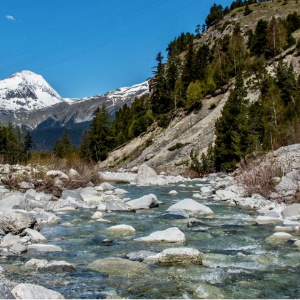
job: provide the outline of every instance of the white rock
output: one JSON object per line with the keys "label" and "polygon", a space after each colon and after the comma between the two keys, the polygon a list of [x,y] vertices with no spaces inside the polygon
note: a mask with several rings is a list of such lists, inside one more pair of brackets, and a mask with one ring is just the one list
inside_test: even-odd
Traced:
{"label": "white rock", "polygon": [[237,196],[234,192],[226,190],[218,190],[217,189],[216,194],[222,201],[228,200],[232,200],[235,199],[236,195]]}
{"label": "white rock", "polygon": [[114,190],[114,193],[117,195],[123,195],[129,192],[123,189],[118,188]]}
{"label": "white rock", "polygon": [[294,237],[290,234],[285,232],[277,232],[273,234],[267,238],[267,241],[282,241],[284,242],[289,240],[293,238]]}
{"label": "white rock", "polygon": [[198,199],[202,199],[203,197],[202,198],[201,194],[197,193],[195,193],[191,196],[194,198]]}
{"label": "white rock", "polygon": [[142,164],[139,169],[135,180],[136,184],[141,185],[163,185],[165,184],[165,180],[164,180],[157,175],[154,169],[151,168],[145,164]]}
{"label": "white rock", "polygon": [[61,180],[69,180],[68,174],[67,176],[65,173],[64,173],[60,171],[55,170],[51,170],[46,173],[46,177],[53,177],[53,178],[57,177]]}
{"label": "white rock", "polygon": [[104,189],[100,184],[99,186],[95,186],[94,189],[98,192],[103,192],[104,190]]}
{"label": "white rock", "polygon": [[104,204],[98,204],[97,209],[99,211],[105,211],[106,209],[106,205]]}
{"label": "white rock", "polygon": [[106,229],[113,232],[122,232],[120,233],[134,232],[136,231],[133,227],[129,225],[121,224],[122,225],[118,225],[112,226]]}
{"label": "white rock", "polygon": [[296,225],[295,227],[283,226],[276,226],[274,229],[274,231],[279,232],[292,232],[296,230]]}
{"label": "white rock", "polygon": [[136,210],[143,209],[147,209],[155,207],[159,206],[158,205],[158,203],[156,195],[152,194],[149,194],[137,199],[131,200],[125,203],[127,204],[131,207]]}
{"label": "white rock", "polygon": [[172,190],[168,193],[171,195],[177,195],[179,193],[175,190]]}
{"label": "white rock", "polygon": [[160,253],[156,255],[152,256],[147,257],[144,262],[156,262],[164,264],[184,264],[188,263],[201,264],[202,262],[202,253],[195,249],[186,247],[179,247],[177,248],[169,248],[164,250]]}
{"label": "white rock", "polygon": [[35,230],[27,228],[28,229],[25,229],[26,234],[30,237],[31,241],[36,242],[45,242],[47,239],[39,232]]}
{"label": "white rock", "polygon": [[33,245],[29,245],[27,249],[29,251],[31,250],[36,251],[51,252],[60,251],[58,252],[62,251],[62,248],[58,246],[54,245],[46,244],[31,244]]}
{"label": "white rock", "polygon": [[91,218],[94,219],[98,219],[103,217],[103,213],[99,211],[96,211],[92,216]]}
{"label": "white rock", "polygon": [[10,233],[8,233],[8,234],[4,236],[2,240],[0,245],[1,247],[5,247],[10,246],[18,242],[20,237],[17,235],[18,236],[13,235]]}
{"label": "white rock", "polygon": [[25,263],[25,266],[28,267],[32,267],[36,269],[46,266],[48,263],[49,262],[45,259],[33,259],[35,258],[31,259]]}
{"label": "white rock", "polygon": [[152,233],[148,236],[144,237],[139,237],[141,238],[134,239],[135,241],[154,242],[165,242],[174,243],[179,242],[181,243],[186,241],[185,234],[176,227],[172,227],[162,231],[157,231]]}
{"label": "white rock", "polygon": [[100,188],[101,186],[104,191],[107,190],[113,190],[114,188],[112,184],[111,186],[111,184],[107,182],[104,182],[100,184]]}
{"label": "white rock", "polygon": [[65,299],[61,294],[52,290],[44,288],[44,287],[38,285],[30,284],[19,284],[11,291],[13,295],[16,299]]}
{"label": "white rock", "polygon": [[212,189],[210,187],[204,186],[205,187],[201,187],[200,191],[201,189],[201,194],[204,196],[208,196],[212,194]]}
{"label": "white rock", "polygon": [[71,168],[68,173],[68,175],[71,180],[75,180],[81,178],[81,177],[78,172],[74,169]]}
{"label": "white rock", "polygon": [[281,219],[265,216],[258,216],[255,220],[256,223],[259,224],[282,224],[282,220]]}
{"label": "white rock", "polygon": [[213,211],[208,207],[204,205],[199,203],[192,199],[185,199],[171,206],[166,210],[168,211],[177,210],[181,209],[190,212],[192,212],[200,214],[213,214]]}
{"label": "white rock", "polygon": [[300,203],[295,203],[293,204],[292,204],[288,206],[284,209],[283,209],[281,213],[284,218],[288,218],[298,216],[300,216]]}

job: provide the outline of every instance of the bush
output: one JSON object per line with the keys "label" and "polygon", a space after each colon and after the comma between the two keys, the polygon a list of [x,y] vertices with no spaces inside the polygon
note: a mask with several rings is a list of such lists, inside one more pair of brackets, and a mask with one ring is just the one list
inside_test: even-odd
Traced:
{"label": "bush", "polygon": [[169,151],[173,151],[181,148],[185,146],[185,144],[180,143],[176,143],[176,144],[172,146],[169,148],[168,149]]}

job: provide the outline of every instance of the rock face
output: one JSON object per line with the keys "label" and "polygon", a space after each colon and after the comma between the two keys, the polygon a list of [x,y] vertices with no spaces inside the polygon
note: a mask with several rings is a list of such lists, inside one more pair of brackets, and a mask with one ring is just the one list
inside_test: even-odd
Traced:
{"label": "rock face", "polygon": [[32,227],[35,223],[36,221],[30,218],[26,215],[22,213],[12,211],[0,216],[0,229],[7,233],[11,232],[13,234],[18,234],[22,232],[27,228]]}
{"label": "rock face", "polygon": [[[158,262],[162,264],[185,264],[189,263],[198,264],[202,264],[202,253],[195,249],[186,247],[182,247],[178,248],[171,248],[163,250],[163,251],[155,256]],[[153,259],[154,257],[149,257],[149,259]]]}
{"label": "rock face", "polygon": [[13,288],[12,292],[13,296],[17,299],[65,299],[61,294],[52,290],[44,288],[44,287],[38,285],[30,284],[20,284]]}
{"label": "rock face", "polygon": [[147,209],[155,207],[159,206],[158,205],[158,203],[156,195],[152,194],[149,194],[137,199],[126,202],[129,206],[136,210],[143,209]]}
{"label": "rock face", "polygon": [[151,233],[149,236],[137,238],[135,241],[154,242],[160,242],[179,243],[184,243],[186,240],[184,233],[181,231],[176,227],[172,227],[165,230]]}
{"label": "rock face", "polygon": [[299,203],[295,203],[293,204],[288,206],[284,209],[283,210],[281,213],[284,218],[288,218],[293,217],[300,216],[300,205]]}
{"label": "rock face", "polygon": [[111,276],[125,276],[127,275],[128,277],[137,275],[141,275],[148,270],[148,269],[147,265],[136,261],[133,261],[125,259],[110,257],[108,258],[96,260],[89,265],[89,268],[99,272],[107,274]]}
{"label": "rock face", "polygon": [[166,210],[169,211],[179,210],[179,209],[194,213],[201,214],[213,214],[213,211],[208,207],[204,205],[199,203],[192,199],[185,199],[171,206]]}

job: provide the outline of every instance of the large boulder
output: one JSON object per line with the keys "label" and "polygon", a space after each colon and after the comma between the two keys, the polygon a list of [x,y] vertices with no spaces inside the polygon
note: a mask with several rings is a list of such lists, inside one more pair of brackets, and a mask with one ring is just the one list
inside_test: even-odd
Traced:
{"label": "large boulder", "polygon": [[75,266],[65,261],[50,261],[45,265],[39,266],[37,269],[40,271],[59,272],[71,272],[75,271]]}
{"label": "large boulder", "polygon": [[284,209],[283,209],[281,213],[283,217],[284,218],[288,218],[300,216],[300,205],[299,203],[295,203],[293,204],[288,206]]}
{"label": "large boulder", "polygon": [[213,211],[208,207],[204,205],[199,203],[192,199],[185,199],[171,206],[166,210],[168,211],[181,210],[185,210],[185,211],[194,213],[199,214],[213,214]]}
{"label": "large boulder", "polygon": [[69,176],[64,173],[60,171],[55,170],[51,170],[47,172],[46,173],[46,177],[53,178],[57,178],[63,181],[65,180],[69,180]]}
{"label": "large boulder", "polygon": [[12,292],[13,296],[17,299],[65,299],[61,294],[55,291],[48,289],[45,288],[41,286],[32,284],[20,284],[13,288]]}
{"label": "large boulder", "polygon": [[156,261],[162,264],[184,264],[189,263],[198,264],[202,264],[202,253],[195,249],[186,247],[180,247],[178,248],[171,248],[163,250],[162,252],[154,256],[152,256],[148,257],[146,261],[149,260],[149,261],[154,260],[152,261],[158,260]]}
{"label": "large boulder", "polygon": [[293,239],[293,236],[291,234],[284,232],[277,232],[273,234],[266,239],[269,242],[285,242],[291,239]]}
{"label": "large boulder", "polygon": [[142,164],[139,168],[138,173],[136,176],[135,180],[136,184],[141,185],[161,185],[165,184],[165,180],[164,180],[158,176],[154,169],[153,169],[146,164]]}
{"label": "large boulder", "polygon": [[129,206],[131,206],[134,210],[145,209],[153,208],[158,206],[158,203],[156,195],[152,194],[148,194],[150,195],[146,195],[137,199],[126,202]]}
{"label": "large boulder", "polygon": [[137,261],[133,261],[125,259],[110,257],[103,259],[99,259],[91,263],[88,267],[89,268],[96,271],[113,276],[120,276],[124,277],[125,276],[129,277],[139,275],[143,275],[148,269],[147,265]]}
{"label": "large boulder", "polygon": [[222,201],[231,200],[235,199],[236,195],[237,196],[234,192],[226,190],[218,190],[217,189],[216,194]]}
{"label": "large boulder", "polygon": [[296,192],[296,191],[299,187],[300,175],[300,171],[298,170],[293,171],[288,173],[283,177],[278,185],[276,185],[275,190],[280,193],[282,194],[289,191]]}
{"label": "large boulder", "polygon": [[10,210],[15,206],[19,206],[24,199],[24,195],[22,194],[18,194],[16,193],[3,198],[3,199],[0,200],[0,210],[1,212],[5,212]]}
{"label": "large boulder", "polygon": [[186,240],[184,233],[181,231],[176,227],[172,227],[162,231],[157,231],[152,233],[148,236],[134,239],[135,241],[154,242],[159,242],[178,243],[184,243]]}
{"label": "large boulder", "polygon": [[36,220],[30,217],[23,213],[19,212],[10,211],[0,216],[0,228],[3,232],[7,233],[11,232],[13,234],[17,234],[21,233],[27,228],[33,227],[36,222]]}
{"label": "large boulder", "polygon": [[260,225],[278,225],[282,224],[282,220],[277,218],[265,216],[258,216],[255,220],[256,223]]}

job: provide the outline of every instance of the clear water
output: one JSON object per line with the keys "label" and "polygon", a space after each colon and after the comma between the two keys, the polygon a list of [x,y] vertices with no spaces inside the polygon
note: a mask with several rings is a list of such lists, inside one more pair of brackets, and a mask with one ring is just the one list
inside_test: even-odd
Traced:
{"label": "clear water", "polygon": [[[158,208],[134,213],[124,213],[108,214],[104,217],[112,223],[97,222],[90,218],[94,211],[83,210],[62,214],[60,224],[43,226],[41,233],[48,238],[48,243],[58,245],[63,248],[63,252],[49,253],[31,252],[17,258],[0,259],[0,263],[8,272],[8,277],[16,281],[39,284],[59,292],[68,298],[213,298],[300,298],[300,251],[291,243],[271,244],[264,240],[272,234],[273,226],[255,225],[248,218],[255,217],[255,213],[229,207],[225,204],[208,199],[198,201],[211,207],[215,214],[212,218],[204,217],[200,218],[204,224],[199,227],[188,228],[185,220],[164,219],[160,216],[169,206],[185,198],[191,198],[192,194],[200,188],[194,186],[185,188],[176,186],[143,188],[133,186],[121,185],[130,192],[128,196],[134,198],[151,193],[156,194],[159,200],[165,203]],[[134,238],[147,235],[154,231],[176,226],[186,234],[186,246],[195,248],[205,254],[204,266],[188,265],[182,266],[169,266],[151,265],[144,275],[128,274],[125,269],[123,276],[110,276],[88,269],[87,266],[94,260],[109,257],[124,257],[130,252],[144,250],[157,252],[176,245],[163,243],[157,244],[132,241]],[[76,265],[76,271],[59,273],[34,271],[24,267],[24,263],[32,258],[55,260],[65,260]],[[116,235],[105,229],[116,224],[131,224],[136,230],[136,234]],[[180,193],[176,196],[172,196],[167,193],[174,188]],[[113,240],[112,244],[103,243],[104,238]]]}

